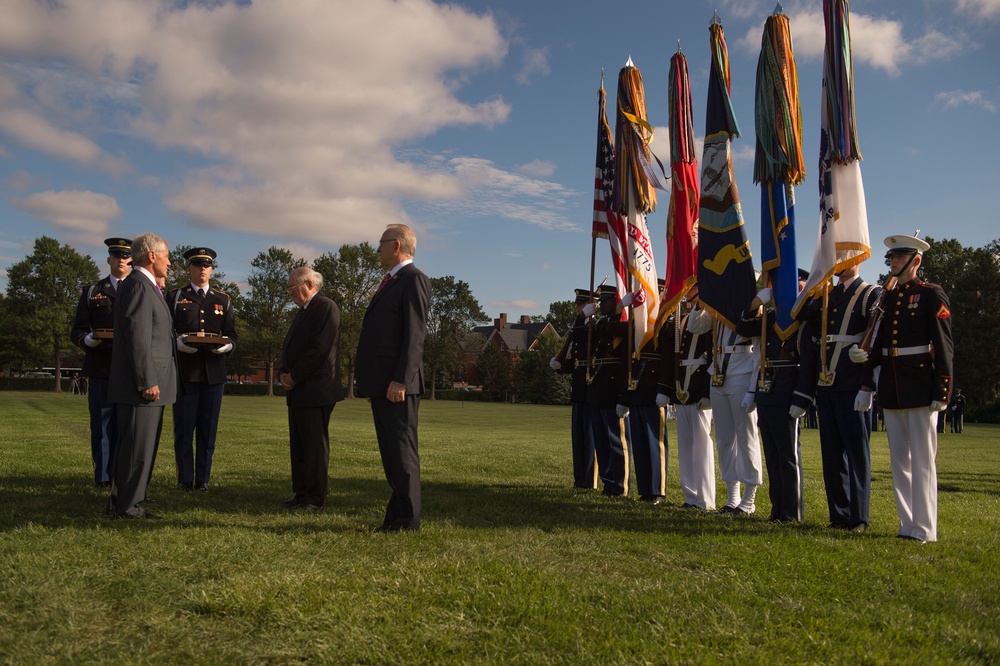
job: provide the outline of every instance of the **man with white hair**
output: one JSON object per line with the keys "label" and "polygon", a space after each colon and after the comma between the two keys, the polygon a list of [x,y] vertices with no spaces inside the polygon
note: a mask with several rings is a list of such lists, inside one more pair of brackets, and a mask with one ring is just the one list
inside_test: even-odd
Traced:
{"label": "man with white hair", "polygon": [[953,346],[951,313],[948,297],[939,285],[922,282],[917,275],[923,252],[931,247],[927,242],[915,237],[898,235],[885,238],[890,269],[898,284],[887,296],[881,322],[870,351],[851,349],[851,360],[865,362],[865,373],[855,406],[858,411],[866,411],[871,408],[874,369],[880,368],[877,390],[885,420],[900,527],[898,537],[923,543],[937,541],[937,487],[936,464],[937,435],[935,422],[941,412],[947,409],[952,383]]}

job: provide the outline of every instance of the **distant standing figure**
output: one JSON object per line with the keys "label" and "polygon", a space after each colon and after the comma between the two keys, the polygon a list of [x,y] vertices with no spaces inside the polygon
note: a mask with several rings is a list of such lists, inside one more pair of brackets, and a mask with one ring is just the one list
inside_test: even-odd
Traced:
{"label": "distant standing figure", "polygon": [[371,301],[364,316],[356,358],[356,375],[360,395],[370,398],[377,439],[385,475],[392,492],[382,524],[376,532],[420,531],[421,497],[418,443],[418,410],[423,387],[422,361],[431,291],[430,280],[412,262],[416,249],[416,237],[406,225],[395,224],[387,226],[380,239],[377,250],[380,263],[389,270]]}
{"label": "distant standing figure", "polygon": [[961,389],[956,389],[952,402],[952,433],[962,433],[964,424],[964,410],[966,402],[966,398],[962,393]]}
{"label": "distant standing figure", "polygon": [[135,269],[120,283],[114,309],[115,342],[112,357],[108,399],[116,404],[119,439],[108,511],[118,518],[159,518],[139,505],[146,497],[146,490],[154,459],[156,442],[164,408],[175,401],[178,386],[176,354],[171,313],[156,278],[165,278],[170,262],[166,240],[148,232],[134,238],[132,247]]}
{"label": "distant standing figure", "polygon": [[329,421],[336,403],[343,399],[338,347],[341,321],[339,308],[335,302],[322,294],[323,275],[308,267],[299,267],[289,273],[287,289],[296,305],[300,307],[285,337],[278,380],[285,389],[288,416],[293,497],[283,503],[292,510],[314,510],[324,508],[328,489],[329,446]]}
{"label": "distant standing figure", "polygon": [[79,376],[78,373],[74,373],[71,378],[70,387],[71,393],[74,395],[78,395],[80,392]]}
{"label": "distant standing figure", "polygon": [[71,339],[85,354],[82,370],[83,377],[82,392],[87,394],[90,417],[90,435],[94,482],[96,487],[110,487],[113,474],[112,463],[117,441],[117,425],[114,403],[107,397],[112,355],[114,319],[113,308],[120,283],[131,271],[131,239],[109,238],[104,241],[108,248],[107,262],[110,272],[108,276],[85,287],[78,303]]}
{"label": "distant standing figure", "polygon": [[[167,297],[174,319],[180,378],[184,390],[173,407],[174,427],[174,446],[178,484],[182,491],[208,491],[224,385],[226,380],[226,355],[231,353],[238,338],[232,301],[228,295],[212,288],[209,281],[217,254],[212,248],[199,247],[188,250],[184,255],[190,280],[188,285],[172,290]],[[198,344],[192,341],[207,337],[225,336],[230,342]],[[184,342],[186,335],[190,344]]]}

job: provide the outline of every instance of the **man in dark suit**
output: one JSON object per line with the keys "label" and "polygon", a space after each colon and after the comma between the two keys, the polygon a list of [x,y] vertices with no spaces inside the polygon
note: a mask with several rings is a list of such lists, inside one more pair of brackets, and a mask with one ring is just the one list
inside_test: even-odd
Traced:
{"label": "man in dark suit", "polygon": [[428,277],[413,265],[412,260],[416,250],[416,238],[406,225],[389,225],[383,233],[377,250],[380,262],[389,271],[369,305],[364,317],[356,358],[356,376],[360,395],[370,398],[377,438],[385,475],[392,491],[383,522],[376,532],[420,531],[421,498],[418,441],[418,412],[420,396],[423,392],[422,359],[431,289]]}
{"label": "man in dark suit", "polygon": [[[110,275],[85,287],[78,304],[71,340],[85,352],[80,389],[88,396],[94,481],[96,487],[110,487],[113,474],[112,464],[117,438],[117,428],[113,404],[107,397],[112,354],[113,308],[119,284],[131,271],[131,240],[123,238],[106,238]],[[87,389],[88,377],[91,391]]]}
{"label": "man in dark suit", "polygon": [[174,402],[177,394],[177,367],[171,313],[156,279],[166,277],[169,264],[168,248],[164,239],[149,232],[132,239],[134,271],[120,283],[114,309],[115,342],[112,353],[109,400],[116,404],[119,439],[115,459],[109,511],[119,518],[159,518],[139,505],[144,499],[153,461],[164,406]]}
{"label": "man in dark suit", "polygon": [[340,312],[335,302],[320,293],[323,285],[323,276],[309,267],[299,267],[290,272],[288,280],[288,293],[300,308],[289,329],[284,342],[278,379],[287,392],[286,401],[288,412],[293,497],[283,503],[292,510],[319,510],[325,506],[328,487],[329,441],[328,426],[335,404],[343,398],[338,348],[340,328]]}
{"label": "man in dark suit", "polygon": [[[226,355],[232,351],[238,338],[231,299],[228,295],[213,289],[209,283],[217,253],[210,248],[191,248],[184,254],[190,278],[190,284],[170,291],[167,300],[173,314],[180,376],[184,391],[173,407],[174,427],[174,446],[179,487],[184,491],[190,491],[196,486],[199,491],[208,491],[218,422],[226,376]],[[202,342],[220,337],[228,338],[228,342]],[[196,456],[191,455],[195,440],[197,444]]]}

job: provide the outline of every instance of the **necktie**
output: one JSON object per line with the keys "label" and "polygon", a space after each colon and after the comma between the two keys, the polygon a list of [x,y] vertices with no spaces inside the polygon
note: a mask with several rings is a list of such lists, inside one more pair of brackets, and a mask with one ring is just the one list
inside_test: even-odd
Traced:
{"label": "necktie", "polygon": [[197,292],[199,297],[202,298],[204,298],[205,292],[203,288],[198,288]]}
{"label": "necktie", "polygon": [[389,281],[391,278],[391,273],[387,273],[382,280],[376,292],[377,295]]}
{"label": "necktie", "polygon": [[159,285],[160,284],[154,283],[155,288],[159,295],[163,296],[163,294],[162,290]]}

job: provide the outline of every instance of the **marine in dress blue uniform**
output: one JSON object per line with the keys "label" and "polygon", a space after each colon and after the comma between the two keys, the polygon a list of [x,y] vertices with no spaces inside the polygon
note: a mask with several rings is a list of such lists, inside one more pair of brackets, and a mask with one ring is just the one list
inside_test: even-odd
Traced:
{"label": "marine in dress blue uniform", "polygon": [[923,253],[931,246],[924,240],[909,236],[889,236],[885,241],[891,272],[898,284],[886,295],[884,312],[865,364],[863,382],[856,401],[857,409],[867,409],[871,402],[871,390],[875,387],[874,370],[880,368],[877,386],[880,405],[883,409],[891,461],[898,516],[900,520],[899,537],[924,542],[937,541],[937,486],[936,463],[937,436],[935,421],[947,407],[952,386],[953,348],[951,311],[947,295],[939,285],[922,282],[917,276]]}
{"label": "marine in dress blue uniform", "polygon": [[[195,247],[184,254],[191,280],[187,286],[171,290],[166,299],[173,314],[178,354],[179,376],[183,389],[173,407],[174,427],[174,447],[179,487],[187,492],[195,488],[201,491],[208,491],[226,373],[226,355],[231,353],[238,339],[231,297],[210,287],[209,280],[217,254],[212,248]],[[207,336],[225,336],[230,342],[199,344],[192,340]]]}
{"label": "marine in dress blue uniform", "polygon": [[[831,528],[863,531],[868,529],[871,479],[870,442],[871,422],[869,411],[859,412],[854,409],[855,399],[862,380],[862,367],[851,360],[849,351],[861,341],[881,292],[879,287],[866,284],[858,275],[859,267],[854,265],[838,274],[838,284],[828,295],[826,337],[822,341],[822,304],[820,299],[813,299],[802,308],[799,319],[805,322],[801,371],[812,380],[804,385],[803,392],[815,397],[819,423],[823,474]],[[825,347],[827,366],[825,372],[821,362],[821,345]]]}
{"label": "marine in dress blue uniform", "polygon": [[113,338],[113,307],[119,282],[131,272],[131,240],[124,238],[109,238],[104,241],[108,248],[109,275],[84,288],[78,303],[71,339],[85,354],[82,373],[89,385],[87,393],[90,416],[91,447],[94,483],[98,487],[110,487],[113,470],[113,458],[117,441],[117,427],[114,404],[108,400],[108,382],[110,374]]}
{"label": "marine in dress blue uniform", "polygon": [[571,375],[570,401],[571,405],[571,439],[574,488],[597,489],[597,470],[590,410],[587,401],[587,373],[589,366],[586,338],[582,335],[578,338],[573,335],[578,326],[586,330],[585,318],[582,314],[583,308],[593,301],[593,293],[588,289],[575,289],[575,304],[577,315],[567,335],[569,339],[569,349],[563,360],[552,358],[549,365],[558,372]]}

